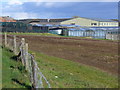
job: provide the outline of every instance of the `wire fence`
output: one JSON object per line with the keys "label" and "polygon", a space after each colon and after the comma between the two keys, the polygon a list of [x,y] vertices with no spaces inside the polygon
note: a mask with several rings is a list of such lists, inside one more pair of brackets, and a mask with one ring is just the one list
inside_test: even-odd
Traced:
{"label": "wire fence", "polygon": [[3,41],[4,45],[4,46],[8,48],[14,52],[14,54],[16,54],[21,61],[26,70],[28,71],[29,77],[31,83],[33,88],[51,88],[50,84],[46,78],[42,73],[40,70],[40,68],[38,66],[36,60],[35,62],[35,58],[34,55],[33,55],[29,53],[28,52],[28,43],[26,43],[24,38],[20,39],[21,38],[16,38],[16,36],[8,35],[5,33]]}

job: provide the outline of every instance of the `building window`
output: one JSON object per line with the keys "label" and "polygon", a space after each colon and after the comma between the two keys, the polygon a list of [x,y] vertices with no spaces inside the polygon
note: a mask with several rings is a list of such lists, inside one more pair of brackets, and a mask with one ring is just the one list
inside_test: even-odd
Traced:
{"label": "building window", "polygon": [[100,23],[100,25],[103,25],[103,23]]}
{"label": "building window", "polygon": [[91,23],[91,25],[97,25],[97,23]]}
{"label": "building window", "polygon": [[71,23],[71,25],[75,25],[75,23]]}

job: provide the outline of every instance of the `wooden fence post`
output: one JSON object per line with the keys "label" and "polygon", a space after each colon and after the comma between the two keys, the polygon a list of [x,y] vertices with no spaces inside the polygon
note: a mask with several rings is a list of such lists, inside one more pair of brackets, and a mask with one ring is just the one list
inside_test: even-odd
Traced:
{"label": "wooden fence post", "polygon": [[13,47],[13,51],[16,56],[17,54],[17,49],[16,40],[16,36],[14,35]]}
{"label": "wooden fence post", "polygon": [[30,69],[29,68],[28,55],[28,43],[26,43],[25,46],[25,58],[26,70]]}
{"label": "wooden fence post", "polygon": [[25,47],[25,39],[23,37],[21,40],[21,56],[22,64],[25,65],[25,64],[24,58],[25,60],[24,55],[25,51],[24,53],[25,49],[24,51]]}
{"label": "wooden fence post", "polygon": [[7,46],[7,34],[5,32],[4,36],[5,40],[5,44],[4,42],[6,48]]}
{"label": "wooden fence post", "polygon": [[32,74],[33,78],[33,85],[32,83],[34,89],[35,87],[36,89],[37,84],[36,77],[36,69],[35,65],[34,58],[32,58],[32,72],[33,76]]}

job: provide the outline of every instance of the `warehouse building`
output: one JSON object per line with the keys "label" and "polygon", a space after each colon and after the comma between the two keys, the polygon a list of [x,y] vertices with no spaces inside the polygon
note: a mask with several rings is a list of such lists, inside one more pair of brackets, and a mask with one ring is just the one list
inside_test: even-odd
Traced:
{"label": "warehouse building", "polygon": [[37,24],[47,26],[45,25],[49,26],[53,26],[53,28],[55,24],[56,25],[60,26],[61,29],[61,26],[68,25],[66,26],[71,25],[77,25],[83,27],[89,27],[87,28],[92,27],[101,27],[99,28],[104,27],[102,28],[107,27],[107,28],[110,27],[118,27],[118,21],[110,19],[100,19],[96,18],[98,19],[94,18],[86,18],[77,16],[75,17],[69,18],[65,18],[51,19],[25,19],[17,20],[18,22],[22,22],[26,24],[30,24],[35,25]]}
{"label": "warehouse building", "polygon": [[23,23],[35,25],[35,24],[48,25],[48,24],[51,25],[78,25],[84,27],[118,27],[119,23],[118,25],[118,21],[108,19],[104,19],[92,18],[86,18],[77,16],[77,17],[68,18],[54,19],[26,19],[18,20],[19,22],[23,22]]}
{"label": "warehouse building", "polygon": [[47,24],[52,25],[60,25],[61,22],[72,19],[73,18],[64,18],[60,19],[22,19],[17,21],[19,22],[23,22],[23,23],[35,25],[36,24],[45,25],[49,25]]}
{"label": "warehouse building", "polygon": [[85,27],[118,27],[118,21],[116,21],[108,19],[103,19],[89,18],[77,17],[70,20],[67,20],[60,23],[61,24],[71,25],[69,24],[73,25],[79,25]]}

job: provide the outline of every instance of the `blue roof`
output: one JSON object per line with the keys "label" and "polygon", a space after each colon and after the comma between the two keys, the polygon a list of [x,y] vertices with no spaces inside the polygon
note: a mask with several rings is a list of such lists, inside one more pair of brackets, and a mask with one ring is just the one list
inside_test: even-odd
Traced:
{"label": "blue roof", "polygon": [[81,27],[77,29],[75,28],[69,28],[69,30],[84,30],[82,31],[89,30],[94,30],[92,31],[101,30],[118,30],[118,27],[114,28],[107,27],[103,28],[105,27],[93,28],[95,27],[87,28],[82,27],[84,28]]}
{"label": "blue roof", "polygon": [[80,25],[67,25],[63,24],[59,26],[61,26],[72,27],[80,27]]}
{"label": "blue roof", "polygon": [[88,28],[81,28],[78,30],[88,30]]}
{"label": "blue roof", "polygon": [[46,24],[45,26],[53,27],[52,26],[54,25],[50,24]]}
{"label": "blue roof", "polygon": [[109,19],[103,19],[93,18],[92,20],[104,22],[116,22],[118,21],[114,21]]}
{"label": "blue roof", "polygon": [[82,31],[86,30],[90,30],[92,29],[86,28],[81,28],[75,29],[77,28],[69,28],[69,30],[84,30]]}
{"label": "blue roof", "polygon": [[78,29],[71,28],[68,30],[76,30]]}
{"label": "blue roof", "polygon": [[[102,22],[116,22],[118,21],[114,21],[110,19],[106,19],[96,18],[87,18],[85,17],[87,19],[89,19]],[[81,16],[81,18],[82,18],[82,17]],[[83,17],[83,18],[84,18],[84,17]]]}
{"label": "blue roof", "polygon": [[44,26],[40,24],[34,24],[36,25],[32,25],[35,26]]}
{"label": "blue roof", "polygon": [[93,28],[120,28],[116,26],[117,27],[90,27]]}

